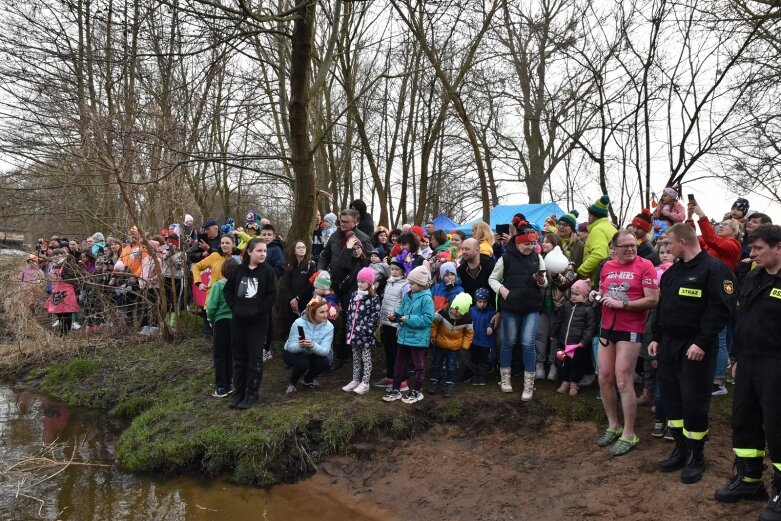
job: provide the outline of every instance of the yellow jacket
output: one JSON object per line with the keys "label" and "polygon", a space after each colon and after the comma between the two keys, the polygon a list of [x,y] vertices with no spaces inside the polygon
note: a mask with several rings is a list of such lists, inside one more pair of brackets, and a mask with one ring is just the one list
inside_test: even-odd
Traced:
{"label": "yellow jacket", "polygon": [[467,314],[458,319],[451,318],[449,314],[449,308],[445,308],[436,313],[431,327],[431,336],[435,346],[444,349],[451,350],[470,349],[474,335],[474,332],[471,315]]}
{"label": "yellow jacket", "polygon": [[201,272],[207,269],[211,269],[209,282],[207,288],[207,300],[211,288],[217,281],[223,278],[222,276],[221,269],[223,264],[231,255],[225,256],[219,252],[215,252],[193,265],[192,270],[194,280],[196,284],[201,281]]}
{"label": "yellow jacket", "polygon": [[489,242],[485,240],[481,240],[479,244],[479,253],[483,255],[486,255],[490,257],[493,257],[494,251],[492,245],[488,243]]}

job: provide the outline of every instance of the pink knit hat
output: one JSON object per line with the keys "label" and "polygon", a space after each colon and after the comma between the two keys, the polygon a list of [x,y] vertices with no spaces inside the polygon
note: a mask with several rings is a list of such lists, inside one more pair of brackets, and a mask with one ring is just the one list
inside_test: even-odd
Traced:
{"label": "pink knit hat", "polygon": [[591,285],[589,281],[585,279],[580,279],[572,284],[571,289],[576,291],[581,294],[588,296],[591,290]]}
{"label": "pink knit hat", "polygon": [[360,270],[357,275],[357,281],[363,281],[371,285],[374,284],[376,276],[375,271],[369,267],[365,267]]}

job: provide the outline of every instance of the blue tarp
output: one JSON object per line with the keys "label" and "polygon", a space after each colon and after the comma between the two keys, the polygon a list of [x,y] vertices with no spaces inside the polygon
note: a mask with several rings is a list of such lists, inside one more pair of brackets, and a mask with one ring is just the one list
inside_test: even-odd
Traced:
{"label": "blue tarp", "polygon": [[[504,224],[511,223],[512,217],[517,213],[522,213],[527,219],[531,223],[540,230],[548,217],[555,214],[558,218],[566,213],[555,203],[530,204],[510,205],[498,205],[490,211],[490,224],[495,231],[495,224]],[[468,237],[471,236],[471,228],[473,223],[482,221],[482,218],[465,224],[459,227]]]}
{"label": "blue tarp", "polygon": [[432,220],[436,230],[442,230],[448,233],[452,230],[460,227],[460,225],[452,220],[443,213],[440,214]]}

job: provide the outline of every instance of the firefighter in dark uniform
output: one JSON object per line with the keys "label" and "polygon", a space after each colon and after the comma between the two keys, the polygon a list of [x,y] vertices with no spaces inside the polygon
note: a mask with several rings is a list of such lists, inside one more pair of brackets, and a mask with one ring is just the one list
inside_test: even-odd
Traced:
{"label": "firefighter in dark uniform", "polygon": [[659,302],[652,327],[653,341],[649,346],[649,355],[658,356],[658,375],[662,400],[667,414],[669,428],[675,439],[675,447],[670,457],[660,463],[660,471],[671,472],[682,469],[681,478],[682,483],[695,483],[701,479],[705,468],[703,450],[708,431],[708,412],[712,391],[711,387],[718,349],[718,334],[731,317],[735,290],[733,276],[729,269],[720,261],[701,250],[695,232],[684,223],[669,228],[668,235],[672,253],[678,260],[661,277]]}
{"label": "firefighter in dark uniform", "polygon": [[715,492],[716,499],[723,502],[735,502],[741,499],[766,500],[768,496],[762,478],[766,444],[773,467],[773,490],[766,508],[759,516],[760,521],[781,521],[781,226],[766,224],[755,229],[749,237],[750,256],[757,266],[744,277],[739,293],[739,306],[733,350],[737,355],[737,363],[732,367],[736,379],[732,412],[732,444],[736,459],[736,473],[725,486]]}

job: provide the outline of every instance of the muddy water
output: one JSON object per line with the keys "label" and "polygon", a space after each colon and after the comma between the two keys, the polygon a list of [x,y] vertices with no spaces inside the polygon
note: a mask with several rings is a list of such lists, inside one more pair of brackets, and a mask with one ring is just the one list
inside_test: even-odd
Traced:
{"label": "muddy water", "polygon": [[224,481],[204,482],[189,478],[161,479],[124,473],[113,464],[118,436],[124,426],[113,418],[91,411],[77,410],[43,396],[26,391],[19,391],[0,385],[0,520],[43,519],[82,520],[237,520],[281,521],[290,519],[327,521],[334,520],[370,520],[378,517],[363,505],[357,505],[341,492],[307,483],[280,486],[267,490],[235,486]]}

